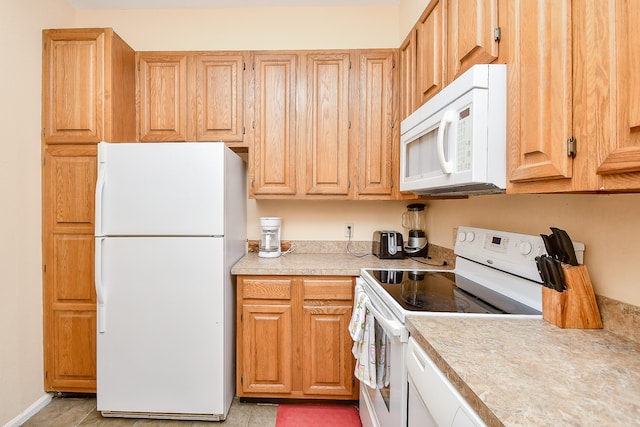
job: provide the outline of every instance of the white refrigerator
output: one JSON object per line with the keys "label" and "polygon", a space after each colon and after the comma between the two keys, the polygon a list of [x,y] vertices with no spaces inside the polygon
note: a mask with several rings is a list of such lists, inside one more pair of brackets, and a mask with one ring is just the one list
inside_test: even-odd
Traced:
{"label": "white refrigerator", "polygon": [[207,420],[225,420],[235,392],[235,288],[230,271],[233,264],[246,253],[246,176],[244,161],[222,143],[102,143],[98,144],[98,174],[95,209],[95,281],[97,301],[97,409],[105,416]]}

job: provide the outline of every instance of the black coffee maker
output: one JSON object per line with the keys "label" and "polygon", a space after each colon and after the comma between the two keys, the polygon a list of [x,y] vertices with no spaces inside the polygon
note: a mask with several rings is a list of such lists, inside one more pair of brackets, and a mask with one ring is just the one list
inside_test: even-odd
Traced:
{"label": "black coffee maker", "polygon": [[420,203],[407,205],[407,211],[402,214],[402,226],[407,229],[408,235],[405,248],[405,255],[409,257],[426,257],[427,255],[428,243],[426,233],[426,216],[425,205]]}

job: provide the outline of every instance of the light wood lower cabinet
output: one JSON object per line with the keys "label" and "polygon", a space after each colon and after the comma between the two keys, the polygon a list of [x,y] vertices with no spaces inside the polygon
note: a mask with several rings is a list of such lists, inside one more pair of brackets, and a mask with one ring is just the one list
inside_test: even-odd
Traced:
{"label": "light wood lower cabinet", "polygon": [[96,161],[96,145],[81,144],[65,145],[48,146],[44,153],[43,182],[43,256],[44,260],[43,293],[45,391],[95,392],[96,376],[96,305],[94,287],[94,242],[93,231],[94,213],[93,202],[97,168]]}
{"label": "light wood lower cabinet", "polygon": [[350,351],[352,344],[348,329],[352,309],[354,278],[341,276],[238,276],[237,395],[241,397],[268,398],[330,399],[355,400],[358,392],[353,375],[354,361]]}

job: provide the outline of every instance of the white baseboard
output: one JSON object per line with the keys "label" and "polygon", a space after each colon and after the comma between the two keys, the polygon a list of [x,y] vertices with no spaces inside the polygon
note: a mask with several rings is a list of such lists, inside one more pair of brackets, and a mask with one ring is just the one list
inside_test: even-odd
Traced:
{"label": "white baseboard", "polygon": [[52,398],[52,394],[45,394],[32,404],[20,414],[8,422],[4,427],[18,427],[24,423],[30,418],[51,402]]}

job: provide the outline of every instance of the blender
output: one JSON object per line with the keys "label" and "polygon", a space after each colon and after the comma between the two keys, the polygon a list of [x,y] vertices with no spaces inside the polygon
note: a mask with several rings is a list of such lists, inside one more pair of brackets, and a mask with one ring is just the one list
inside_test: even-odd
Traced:
{"label": "blender", "polygon": [[407,205],[407,211],[402,214],[402,224],[403,228],[407,229],[408,233],[407,245],[405,247],[405,255],[409,257],[426,257],[427,255],[428,244],[425,230],[426,228],[426,216],[425,205],[420,203]]}

